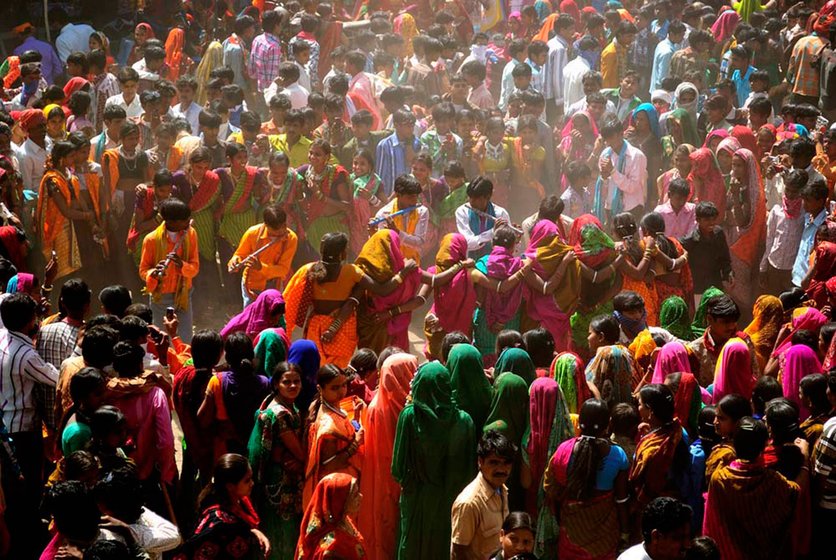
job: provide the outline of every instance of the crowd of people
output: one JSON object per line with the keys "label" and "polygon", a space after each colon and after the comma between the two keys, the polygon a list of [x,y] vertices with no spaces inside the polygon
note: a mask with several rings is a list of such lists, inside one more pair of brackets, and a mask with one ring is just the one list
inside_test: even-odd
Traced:
{"label": "crowd of people", "polygon": [[16,44],[0,67],[0,557],[13,559],[540,560],[815,559],[836,556],[836,343],[836,1],[544,0],[358,1],[124,0],[104,9],[132,22],[126,32],[89,11],[89,3],[69,2],[29,17],[24,5],[12,7]]}

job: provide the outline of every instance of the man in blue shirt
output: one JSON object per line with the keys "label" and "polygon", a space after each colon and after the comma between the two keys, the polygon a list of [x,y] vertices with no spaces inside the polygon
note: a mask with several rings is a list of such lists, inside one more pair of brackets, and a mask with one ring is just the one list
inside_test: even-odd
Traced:
{"label": "man in blue shirt", "polygon": [[13,28],[22,42],[14,49],[13,54],[18,57],[27,51],[37,51],[41,56],[41,73],[46,83],[50,85],[54,83],[55,79],[63,73],[63,64],[59,58],[53,46],[50,44],[35,38],[35,29],[33,25],[28,22]]}
{"label": "man in blue shirt", "polygon": [[673,54],[683,46],[681,44],[684,39],[686,30],[685,25],[679,21],[673,21],[668,25],[667,36],[657,46],[654,53],[650,90],[651,94],[654,90],[661,89],[661,84],[663,79],[669,76],[670,70],[670,64]]}
{"label": "man in blue shirt", "polygon": [[805,212],[803,217],[804,227],[799,248],[792,271],[792,280],[794,285],[801,287],[809,271],[809,257],[815,247],[816,232],[825,221],[827,217],[827,209],[828,189],[826,184],[823,180],[817,179],[804,187],[802,194],[803,205]]}
{"label": "man in blue shirt", "polygon": [[394,133],[381,141],[377,146],[375,155],[376,165],[376,172],[382,180],[385,196],[389,197],[393,191],[395,178],[403,174],[409,174],[415,154],[419,152],[421,147],[420,140],[414,136],[414,127],[416,118],[414,114],[405,109],[400,109],[394,112],[393,119]]}

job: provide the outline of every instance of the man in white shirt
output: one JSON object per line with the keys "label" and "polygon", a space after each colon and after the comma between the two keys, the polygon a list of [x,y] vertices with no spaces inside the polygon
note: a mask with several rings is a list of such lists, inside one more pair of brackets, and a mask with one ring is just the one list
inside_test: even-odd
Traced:
{"label": "man in white shirt", "polygon": [[[594,59],[594,52],[598,45],[596,40],[590,36],[583,36],[578,43],[579,49],[576,57],[566,64],[563,70],[563,99],[564,107],[568,108],[580,101],[588,94],[583,83],[584,77],[593,69],[592,62]],[[568,109],[564,109],[564,112],[568,113]]]}
{"label": "man in white shirt", "polygon": [[95,162],[101,165],[102,157],[104,151],[115,148],[119,145],[120,131],[121,127],[127,119],[126,112],[121,106],[113,104],[105,107],[103,115],[103,123],[102,132],[91,139],[90,160]]}
{"label": "man in white shirt", "polygon": [[[565,112],[566,118],[570,117],[579,111],[587,110],[588,104],[588,96],[601,93],[602,85],[603,82],[601,73],[594,70],[589,70],[581,79],[583,97],[577,101],[568,106]],[[606,103],[605,114],[616,114],[616,105],[611,101],[606,98]]]}
{"label": "man in white shirt", "polygon": [[15,154],[18,159],[23,182],[23,186],[25,190],[37,192],[44,173],[44,167],[48,154],[46,148],[46,119],[41,110],[35,109],[28,109],[17,115],[17,120],[22,129],[28,133],[28,137],[19,148],[15,148]]}
{"label": "man in white shirt", "polygon": [[633,214],[638,221],[644,212],[644,201],[646,197],[647,179],[647,158],[643,152],[629,144],[623,137],[622,124],[613,118],[604,123],[599,132],[606,146],[599,160],[599,170],[603,185],[604,207],[611,220],[616,214],[627,211]]}
{"label": "man in white shirt", "polygon": [[508,49],[508,53],[511,58],[503,69],[501,81],[500,100],[499,98],[498,106],[503,113],[507,110],[508,100],[511,95],[515,90],[515,86],[512,74],[513,69],[517,66],[524,63],[527,51],[527,44],[525,40],[521,39],[516,39],[510,42]]}
{"label": "man in white shirt", "polygon": [[55,42],[58,55],[61,61],[65,63],[70,54],[77,52],[81,52],[86,53],[90,52],[89,41],[90,35],[94,33],[95,29],[89,25],[85,24],[76,24],[70,23],[66,12],[63,8],[57,7],[49,10],[49,25],[54,34],[58,34]]}
{"label": "man in white shirt", "polygon": [[130,67],[125,67],[120,69],[117,77],[122,92],[107,99],[104,107],[115,105],[124,109],[128,119],[137,119],[142,115],[143,111],[137,92],[138,91],[139,75],[137,71]]}
{"label": "man in white shirt", "polygon": [[693,513],[691,507],[673,498],[667,497],[654,498],[644,509],[641,521],[643,542],[625,550],[617,560],[679,560],[685,557],[686,551],[691,547],[691,520]]}
{"label": "man in white shirt", "polygon": [[143,91],[152,87],[161,78],[160,73],[165,61],[165,50],[161,47],[151,45],[144,48],[144,57],[132,65],[132,68],[137,71],[140,80],[144,82],[143,87]]}
{"label": "man in white shirt", "polygon": [[492,248],[493,231],[496,226],[511,223],[510,216],[507,210],[491,202],[493,191],[493,183],[485,177],[472,181],[467,187],[468,202],[458,207],[455,212],[456,223],[458,232],[464,236],[468,245],[468,257],[476,259],[488,254]]}
{"label": "man in white shirt", "polygon": [[549,50],[544,69],[543,93],[546,100],[546,112],[551,122],[562,114],[564,109],[563,73],[568,61],[568,48],[574,34],[575,20],[568,14],[561,14],[557,19],[553,28],[556,33],[547,43]]}
{"label": "man in white shirt", "polygon": [[179,103],[172,107],[173,117],[184,117],[189,123],[191,127],[193,136],[197,134],[200,128],[199,121],[199,116],[202,109],[194,100],[197,90],[198,85],[196,79],[190,76],[183,76],[178,79],[176,84]]}
{"label": "man in white shirt", "polygon": [[294,62],[282,62],[279,68],[279,75],[264,92],[265,102],[269,105],[269,101],[274,96],[280,93],[288,96],[291,101],[291,105],[293,109],[302,109],[307,107],[307,100],[310,92],[298,84],[300,74],[299,69]]}
{"label": "man in white shirt", "polygon": [[[422,190],[420,183],[410,175],[401,175],[394,180],[394,191],[395,197],[378,211],[375,218],[387,218],[377,227],[392,229],[399,232],[402,252],[405,258],[410,258],[420,263],[420,256],[425,250],[424,243],[429,222],[429,208],[422,205],[406,214],[392,218],[388,217],[398,211],[415,206],[419,203]],[[417,222],[411,218],[417,213]]]}

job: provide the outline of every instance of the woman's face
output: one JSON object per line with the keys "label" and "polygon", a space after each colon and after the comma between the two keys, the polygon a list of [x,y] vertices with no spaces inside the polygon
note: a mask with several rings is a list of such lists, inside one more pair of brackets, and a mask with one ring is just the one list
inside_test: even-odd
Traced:
{"label": "woman's face", "polygon": [[52,137],[57,137],[62,135],[64,127],[65,121],[63,116],[55,116],[47,120],[47,134]]}
{"label": "woman's face", "polygon": [[364,176],[370,173],[371,169],[371,165],[365,157],[355,156],[352,162],[352,170],[355,176],[360,177]]}
{"label": "woman's face", "polygon": [[500,532],[500,541],[503,552],[503,557],[509,559],[517,555],[527,553],[532,553],[534,548],[534,536],[532,532],[526,529],[520,529],[506,533],[503,531]]}
{"label": "woman's face", "polygon": [[100,41],[98,37],[95,35],[91,35],[88,42],[88,45],[91,51],[93,50],[102,49],[103,51],[103,46]]}
{"label": "woman's face", "polygon": [[115,449],[123,446],[127,439],[127,425],[124,421],[117,424],[104,438],[103,443],[106,448],[111,449]]}
{"label": "woman's face", "polygon": [[696,100],[696,93],[692,90],[689,89],[682,92],[679,97],[679,105],[686,105],[692,103]]}
{"label": "woman's face", "polygon": [[202,178],[209,169],[211,162],[204,162],[194,162],[189,164],[191,168],[193,177],[198,178]]}
{"label": "woman's face", "polygon": [[657,114],[662,115],[670,110],[670,104],[663,100],[659,99],[653,101],[653,105],[657,112]]}
{"label": "woman's face", "polygon": [[691,161],[689,155],[683,154],[677,154],[674,161],[676,169],[677,169],[682,177],[686,176],[690,173],[691,169]]}
{"label": "woman's face", "polygon": [[519,132],[523,145],[533,146],[536,144],[537,132],[535,129],[529,128],[522,128]]}
{"label": "woman's face", "polygon": [[146,41],[147,37],[147,30],[143,27],[137,27],[134,32],[134,39],[137,44],[142,44]]}
{"label": "woman's face", "polygon": [[277,162],[269,165],[269,177],[270,181],[274,184],[283,184],[287,176],[288,169],[288,165],[283,162]]}
{"label": "woman's face", "polygon": [[135,150],[139,143],[139,133],[132,133],[122,137],[122,147],[126,152],[131,153]]}
{"label": "woman's face", "polygon": [[315,146],[310,149],[309,154],[309,161],[312,167],[317,170],[321,169],[326,165],[328,157],[324,150],[320,146]]}
{"label": "woman's face", "polygon": [[716,410],[715,418],[713,423],[716,433],[723,438],[727,438],[732,436],[736,425],[735,421],[723,412],[722,408],[718,406]]}
{"label": "woman's face", "polygon": [[318,386],[319,393],[323,401],[335,406],[347,395],[347,379],[345,375],[338,375],[323,386]]}
{"label": "woman's face", "polygon": [[588,334],[587,341],[591,352],[597,352],[597,349],[604,344],[604,339],[602,335],[597,332],[590,326],[588,329]]}
{"label": "woman's face", "polygon": [[573,125],[575,129],[585,136],[589,136],[592,132],[589,120],[585,115],[579,114],[573,117]]}
{"label": "woman's face", "polygon": [[638,400],[638,409],[640,417],[643,422],[649,422],[652,416],[652,411],[644,402],[640,394]]}
{"label": "woman's face", "polygon": [[424,163],[419,161],[415,161],[412,165],[412,174],[421,184],[427,181],[430,175],[430,169]]}
{"label": "woman's face", "polygon": [[231,158],[230,159],[230,163],[232,168],[238,170],[243,169],[246,165],[248,159],[248,155],[246,151],[241,151]]}
{"label": "woman's face", "polygon": [[290,370],[283,374],[278,383],[278,392],[282,399],[288,402],[294,402],[301,390],[301,378],[298,372]]}
{"label": "woman's face", "polygon": [[669,118],[667,121],[669,131],[671,135],[678,144],[682,143],[683,137],[682,128],[679,122],[674,118]]}
{"label": "woman's face", "polygon": [[360,491],[356,479],[352,484],[349,496],[347,499],[345,507],[345,514],[349,515],[359,511],[362,501],[363,496]]}
{"label": "woman's face", "polygon": [[760,130],[757,135],[757,142],[758,146],[762,153],[767,154],[771,153],[772,148],[774,144],[774,139],[771,134],[768,130]]}
{"label": "woman's face", "polygon": [[250,495],[254,485],[252,469],[249,467],[246,473],[242,480],[235,484],[227,484],[227,489],[231,499],[240,499]]}
{"label": "woman's face", "polygon": [[727,150],[721,150],[716,153],[720,169],[723,174],[727,174],[730,173],[732,164],[732,154]]}
{"label": "woman's face", "polygon": [[634,125],[636,132],[640,135],[647,135],[650,131],[650,125],[648,117],[645,111],[640,111],[642,112],[637,113],[634,120]]}
{"label": "woman's face", "polygon": [[748,180],[748,172],[746,163],[744,159],[737,155],[733,155],[731,163],[731,170],[732,176],[740,182],[744,182]]}
{"label": "woman's face", "polygon": [[495,145],[502,141],[504,134],[504,127],[492,126],[487,129],[487,137],[491,144]]}

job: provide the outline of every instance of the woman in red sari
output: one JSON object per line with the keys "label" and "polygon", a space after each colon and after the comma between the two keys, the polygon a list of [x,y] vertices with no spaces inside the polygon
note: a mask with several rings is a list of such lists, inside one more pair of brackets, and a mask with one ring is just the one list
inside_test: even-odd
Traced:
{"label": "woman in red sari", "polygon": [[726,208],[726,192],[725,183],[713,153],[710,148],[704,147],[694,151],[690,156],[691,162],[691,171],[687,178],[694,194],[692,202],[710,201],[714,203],[719,212],[719,219],[724,220]]}
{"label": "woman in red sari", "polygon": [[295,560],[322,560],[328,558],[338,558],[342,560],[360,560],[366,557],[364,540],[352,521],[350,516],[359,512],[362,496],[357,479],[344,473],[334,473],[325,477],[317,484],[312,498],[306,509],[301,526],[301,533],[296,551]]}
{"label": "woman in red sari", "polygon": [[815,248],[813,254],[813,260],[810,266],[808,274],[802,282],[802,287],[806,289],[807,296],[816,302],[816,306],[820,309],[829,304],[828,291],[826,285],[827,281],[836,275],[836,221],[826,220],[817,231]]}
{"label": "woman in red sari", "polygon": [[650,431],[643,436],[638,443],[629,476],[629,482],[634,501],[634,521],[639,522],[639,514],[650,501],[661,496],[683,498],[679,492],[681,476],[685,474],[688,468],[690,456],[688,446],[683,437],[683,429],[679,419],[675,417],[675,397],[667,386],[656,384],[650,384],[643,386],[639,392],[639,411],[642,421],[649,425]]}

